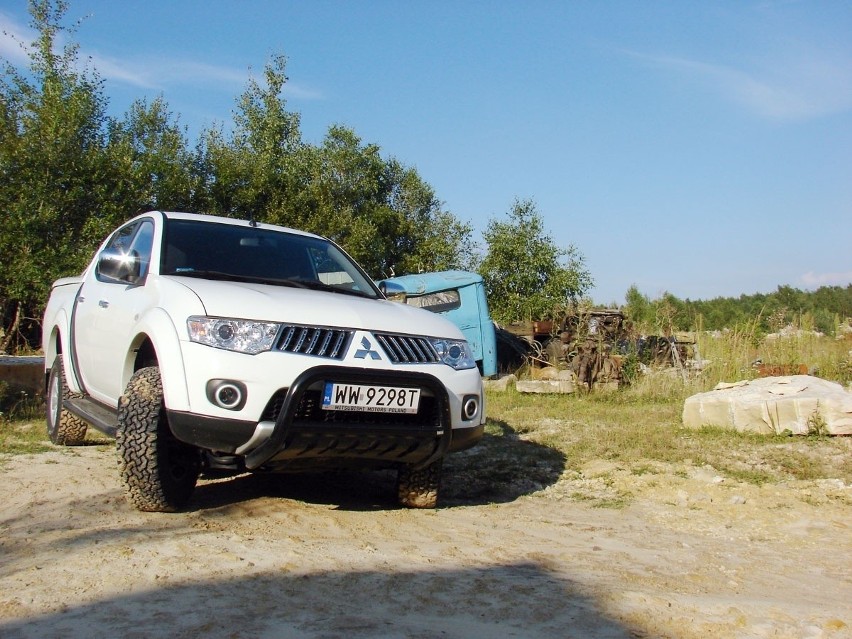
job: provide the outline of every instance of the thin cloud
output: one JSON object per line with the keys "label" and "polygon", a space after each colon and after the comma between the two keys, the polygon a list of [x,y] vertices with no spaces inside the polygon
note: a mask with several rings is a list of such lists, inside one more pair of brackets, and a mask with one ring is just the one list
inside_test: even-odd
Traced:
{"label": "thin cloud", "polygon": [[[130,60],[122,60],[94,55],[89,57],[94,67],[104,79],[122,83],[148,90],[167,91],[170,86],[181,86],[192,85],[202,87],[212,86],[231,93],[242,90],[252,75],[251,70],[202,63],[191,60],[177,60],[169,58],[142,58]],[[289,82],[281,89],[285,96],[305,100],[317,100],[323,97],[319,92]]]}
{"label": "thin cloud", "polygon": [[94,54],[89,56],[89,60],[100,76],[106,80],[146,89],[166,90],[170,85],[211,85],[231,89],[235,86],[243,86],[248,78],[248,71],[185,60],[180,60],[161,58],[145,58],[121,59]]}
{"label": "thin cloud", "polygon": [[816,273],[810,271],[800,276],[800,279],[805,285],[814,287],[825,286],[840,286],[852,284],[852,271],[831,273]]}
{"label": "thin cloud", "polygon": [[684,77],[705,84],[728,99],[745,107],[757,115],[775,120],[798,120],[819,117],[852,109],[852,60],[839,64],[817,55],[804,56],[788,64],[779,63],[773,68],[750,72],[729,66],[674,56],[644,54],[633,51],[626,51],[630,56],[657,67],[675,72]]}
{"label": "thin cloud", "polygon": [[29,54],[27,45],[33,40],[34,34],[31,29],[23,27],[7,15],[0,11],[0,55],[6,60],[14,64],[27,63]]}
{"label": "thin cloud", "polygon": [[[251,75],[250,70],[208,64],[191,60],[156,57],[124,59],[81,50],[79,54],[80,64],[94,69],[102,79],[150,91],[167,91],[170,86],[183,86],[216,87],[232,93],[245,87]],[[32,29],[22,26],[0,11],[0,55],[13,64],[19,65],[28,64],[28,45],[37,37]],[[323,98],[321,92],[289,82],[283,88],[284,96],[305,100],[318,100]]]}

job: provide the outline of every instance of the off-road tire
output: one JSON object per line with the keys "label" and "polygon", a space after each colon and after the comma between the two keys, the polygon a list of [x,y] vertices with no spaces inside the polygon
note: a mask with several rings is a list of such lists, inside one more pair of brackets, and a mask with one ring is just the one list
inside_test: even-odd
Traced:
{"label": "off-road tire", "polygon": [[47,431],[50,441],[57,445],[71,446],[80,445],[84,442],[88,426],[86,422],[66,409],[64,405],[66,401],[80,396],[69,391],[65,375],[62,356],[58,355],[54,361],[49,374],[46,398],[46,411]]}
{"label": "off-road tire", "polygon": [[118,424],[116,439],[120,473],[129,500],[138,510],[153,512],[174,512],[182,508],[188,501],[195,487],[200,470],[200,453],[198,449],[176,439],[168,426],[164,404],[159,367],[142,368],[132,376],[118,404]]}
{"label": "off-road tire", "polygon": [[414,470],[409,466],[405,466],[399,469],[397,482],[399,503],[406,508],[431,509],[436,508],[441,477],[442,465],[442,458],[434,462],[422,469]]}

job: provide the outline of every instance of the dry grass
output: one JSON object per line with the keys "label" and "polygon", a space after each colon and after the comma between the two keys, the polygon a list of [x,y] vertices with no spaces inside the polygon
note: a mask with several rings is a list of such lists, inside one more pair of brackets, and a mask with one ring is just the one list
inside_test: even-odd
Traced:
{"label": "dry grass", "polygon": [[756,483],[775,482],[793,479],[839,479],[852,483],[852,437],[805,437],[769,436],[740,433],[716,428],[687,429],[681,425],[682,400],[676,398],[642,397],[633,392],[604,395],[580,395],[544,396],[526,395],[510,390],[503,393],[489,393],[489,418],[517,434],[521,438],[557,452],[564,457],[567,468],[578,468],[596,460],[606,460],[637,470],[650,463],[710,465],[726,476]]}
{"label": "dry grass", "polygon": [[[675,473],[677,468],[710,465],[723,476],[755,484],[836,479],[852,484],[852,437],[793,437],[746,434],[714,428],[688,430],[680,424],[684,398],[712,387],[720,381],[735,381],[755,376],[751,363],[758,358],[773,364],[806,363],[824,377],[847,384],[850,380],[850,343],[802,333],[783,340],[756,341],[748,331],[732,331],[716,336],[702,335],[698,342],[699,354],[710,362],[699,373],[692,373],[686,381],[673,368],[642,377],[630,387],[613,392],[569,395],[525,395],[515,391],[489,392],[486,436],[479,446],[447,458],[444,496],[448,503],[470,504],[508,500],[551,486],[566,477],[575,477],[589,464],[613,464],[635,475],[658,472],[661,465]],[[31,453],[51,449],[40,413],[10,420],[8,413],[0,421],[0,453]],[[607,505],[620,505],[630,498],[618,492]],[[23,403],[15,411],[27,409]]]}
{"label": "dry grass", "polygon": [[47,436],[45,425],[43,421],[21,420],[10,421],[6,420],[0,420],[0,455],[7,454],[31,454],[43,452],[54,449]]}
{"label": "dry grass", "polygon": [[721,381],[734,381],[753,378],[757,373],[753,363],[759,360],[769,366],[794,368],[803,365],[811,374],[846,385],[852,383],[852,339],[837,339],[794,327],[790,334],[777,337],[757,338],[753,330],[745,329],[713,333],[702,333],[698,335],[697,346],[701,359],[706,361],[702,374],[697,378],[703,391]]}

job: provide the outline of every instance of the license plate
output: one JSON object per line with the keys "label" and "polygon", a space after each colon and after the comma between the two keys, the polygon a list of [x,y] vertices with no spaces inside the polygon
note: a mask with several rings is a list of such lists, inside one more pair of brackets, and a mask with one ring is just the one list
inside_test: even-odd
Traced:
{"label": "license plate", "polygon": [[326,382],[323,395],[322,408],[326,410],[354,411],[415,414],[418,410],[421,389],[398,387],[348,384]]}

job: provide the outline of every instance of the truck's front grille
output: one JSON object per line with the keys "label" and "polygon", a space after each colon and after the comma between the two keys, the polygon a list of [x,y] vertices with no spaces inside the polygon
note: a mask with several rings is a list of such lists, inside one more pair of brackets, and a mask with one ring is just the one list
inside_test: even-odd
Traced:
{"label": "truck's front grille", "polygon": [[391,361],[395,363],[408,363],[412,364],[435,363],[440,362],[438,354],[432,345],[426,338],[402,335],[374,333],[374,337],[378,340]]}
{"label": "truck's front grille", "polygon": [[351,330],[319,327],[309,327],[293,325],[284,325],[282,329],[276,346],[278,350],[288,352],[340,360],[344,357],[353,333]]}

